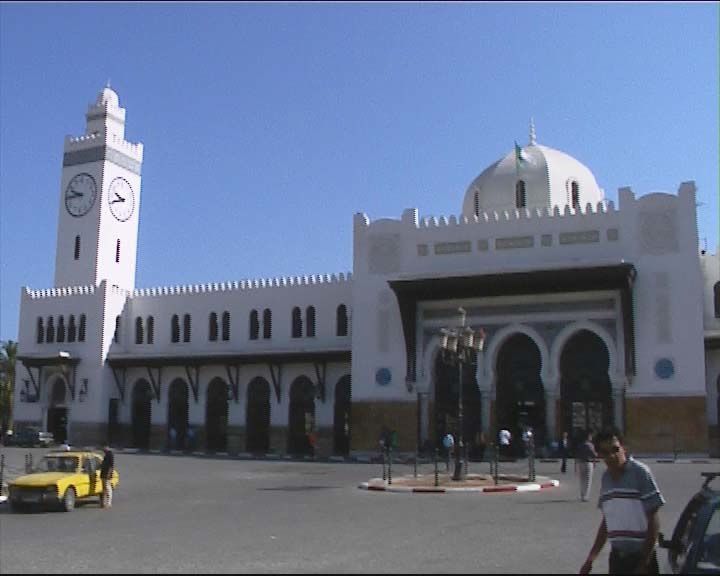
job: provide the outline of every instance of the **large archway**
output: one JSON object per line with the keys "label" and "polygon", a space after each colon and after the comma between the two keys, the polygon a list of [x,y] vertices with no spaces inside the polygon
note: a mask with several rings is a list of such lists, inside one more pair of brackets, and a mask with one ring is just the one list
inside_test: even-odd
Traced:
{"label": "large archway", "polygon": [[344,375],[337,383],[335,389],[334,418],[334,453],[341,455],[348,455],[350,450],[351,424],[351,375]]}
{"label": "large archway", "polygon": [[248,386],[247,397],[246,428],[246,450],[251,453],[267,453],[270,445],[270,385],[263,377],[255,377]]}
{"label": "large archway", "polygon": [[575,443],[588,431],[596,431],[605,426],[610,425],[614,422],[611,384],[608,372],[609,362],[609,355],[606,345],[598,335],[586,329],[582,329],[572,336],[564,346],[560,359],[561,385],[561,414],[563,428],[568,432]]}
{"label": "large archway", "polygon": [[[457,437],[459,433],[459,409],[460,369],[458,364],[445,359],[442,350],[435,357],[433,384],[434,388],[434,445],[442,450],[442,439],[445,434],[450,433]],[[480,433],[482,429],[481,404],[481,397],[476,381],[477,357],[473,351],[471,362],[462,364],[462,375],[463,437],[468,456],[472,458],[479,456],[478,447]]]}
{"label": "large archway", "polygon": [[170,386],[168,394],[168,445],[171,449],[184,450],[188,447],[187,440],[189,406],[188,397],[189,399],[188,387],[185,381],[181,379],[175,379]]}
{"label": "large archway", "polygon": [[545,446],[546,440],[545,404],[544,388],[541,376],[542,363],[540,350],[534,340],[524,333],[515,333],[503,343],[497,357],[496,378],[496,416],[498,429],[507,428],[512,434],[511,452],[520,457],[524,452],[522,437],[523,428],[532,427],[536,446]]}
{"label": "large archway", "polygon": [[47,416],[47,431],[52,433],[56,443],[65,443],[68,439],[68,409],[66,405],[66,396],[67,392],[66,385],[62,378],[57,377],[52,384],[48,411]]}
{"label": "large archway", "polygon": [[224,452],[227,448],[227,436],[228,414],[229,409],[228,402],[228,386],[222,379],[216,378],[210,382],[207,392],[206,411],[206,447],[209,452]]}
{"label": "large archway", "polygon": [[311,435],[315,433],[315,386],[306,376],[299,376],[293,383],[290,390],[289,422],[288,429],[288,450],[289,454],[308,455],[314,455],[314,448],[312,444]]}
{"label": "large archway", "polygon": [[132,443],[135,448],[146,450],[150,447],[151,426],[152,404],[152,394],[150,385],[146,380],[142,379],[135,383],[132,393],[131,415],[132,425]]}

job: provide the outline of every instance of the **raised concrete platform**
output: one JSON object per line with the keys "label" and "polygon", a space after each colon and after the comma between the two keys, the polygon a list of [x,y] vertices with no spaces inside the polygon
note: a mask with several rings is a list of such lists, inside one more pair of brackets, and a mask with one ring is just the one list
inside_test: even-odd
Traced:
{"label": "raised concrete platform", "polygon": [[500,474],[496,484],[492,475],[486,474],[468,474],[464,480],[454,481],[448,473],[438,474],[437,487],[435,483],[435,475],[406,475],[392,478],[392,483],[380,478],[373,478],[366,482],[362,482],[357,488],[375,491],[423,493],[431,493],[476,492],[480,493],[521,492],[537,491],[558,486],[560,481],[548,477],[536,476],[534,480],[530,481],[527,476],[507,475]]}

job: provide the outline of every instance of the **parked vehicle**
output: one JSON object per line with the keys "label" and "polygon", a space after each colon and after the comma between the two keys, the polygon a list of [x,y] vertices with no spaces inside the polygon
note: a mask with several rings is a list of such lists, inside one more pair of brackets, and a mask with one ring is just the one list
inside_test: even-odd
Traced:
{"label": "parked vehicle", "polygon": [[720,574],[720,485],[710,486],[711,482],[720,476],[720,472],[702,472],[702,476],[705,480],[700,489],[689,501],[679,518],[674,529],[671,540],[666,540],[661,532],[659,540],[660,546],[668,550],[668,562],[673,574]]}
{"label": "parked vehicle", "polygon": [[[77,501],[97,497],[101,504],[103,488],[100,473],[103,454],[89,451],[70,451],[56,451],[46,454],[39,463],[38,467],[30,473],[19,477],[9,483],[9,502],[12,510],[17,511],[29,505],[48,507],[59,507],[67,512],[73,510]],[[119,473],[114,469],[111,481],[114,490],[119,483]]]}
{"label": "parked vehicle", "polygon": [[18,432],[6,437],[6,445],[11,446],[38,447],[50,447],[54,442],[54,437],[52,433],[43,431],[38,427],[29,426],[19,430]]}

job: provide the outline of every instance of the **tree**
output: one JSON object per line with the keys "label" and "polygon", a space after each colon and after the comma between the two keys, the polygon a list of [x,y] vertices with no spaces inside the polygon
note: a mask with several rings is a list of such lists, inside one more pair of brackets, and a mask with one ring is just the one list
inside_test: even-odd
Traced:
{"label": "tree", "polygon": [[15,372],[17,352],[17,342],[10,340],[0,343],[0,430],[4,434],[7,429],[11,427],[12,423],[13,402],[15,387]]}

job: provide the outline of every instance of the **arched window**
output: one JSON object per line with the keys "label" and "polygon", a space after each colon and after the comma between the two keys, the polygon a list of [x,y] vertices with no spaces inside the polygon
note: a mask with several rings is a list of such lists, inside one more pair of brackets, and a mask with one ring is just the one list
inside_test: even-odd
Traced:
{"label": "arched window", "polygon": [[180,339],[180,335],[179,318],[177,314],[172,316],[171,327],[171,341],[174,343],[178,343]]}
{"label": "arched window", "polygon": [[222,318],[222,341],[230,341],[230,314],[228,311],[224,311]]}
{"label": "arched window", "polygon": [[208,337],[210,341],[217,341],[218,337],[218,321],[216,312],[211,312],[209,318],[209,335]]}
{"label": "arched window", "polygon": [[516,184],[516,208],[522,208],[526,207],[527,202],[526,201],[526,191],[525,182],[522,180],[518,180]]}
{"label": "arched window", "polygon": [[52,316],[47,318],[46,339],[46,343],[53,343],[55,335],[54,326],[54,320]]}
{"label": "arched window", "polygon": [[116,246],[115,262],[118,263],[120,262],[120,239],[117,239]]}
{"label": "arched window", "polygon": [[64,316],[60,315],[58,319],[57,335],[56,342],[65,342],[65,329]]}
{"label": "arched window", "polygon": [[249,336],[250,340],[257,340],[259,336],[259,327],[258,310],[253,309],[250,314],[249,325]]}
{"label": "arched window", "polygon": [[74,253],[74,258],[75,260],[79,260],[80,254],[80,237],[78,234],[75,238]]}
{"label": "arched window", "polygon": [[714,286],[714,314],[715,318],[720,318],[720,282],[716,282]]}
{"label": "arched window", "polygon": [[[74,342],[76,339],[76,335],[77,329],[74,315],[70,315],[68,325],[68,342]],[[117,342],[119,331],[119,315],[116,319],[115,341]]]}
{"label": "arched window", "polygon": [[78,341],[83,342],[85,341],[86,327],[86,315],[81,313],[79,320]]}
{"label": "arched window", "polygon": [[347,310],[346,305],[342,304],[337,307],[336,318],[336,336],[348,336],[348,323]]}
{"label": "arched window", "polygon": [[294,307],[292,311],[292,338],[300,338],[302,335],[302,326],[301,311],[299,307]]}
{"label": "arched window", "polygon": [[135,322],[135,344],[143,344],[143,323],[142,318],[138,316]]}
{"label": "arched window", "polygon": [[266,308],[263,312],[263,339],[270,339],[272,336],[272,313],[270,309]]}
{"label": "arched window", "polygon": [[579,184],[575,181],[571,181],[571,204],[574,209],[578,209],[580,207]]}
{"label": "arched window", "polygon": [[154,320],[153,316],[148,316],[146,321],[147,335],[147,344],[153,344],[154,340]]}
{"label": "arched window", "polygon": [[315,337],[315,310],[314,306],[308,306],[306,310],[306,337]]}
{"label": "arched window", "polygon": [[[115,320],[115,327],[113,339],[115,343],[119,342],[120,332],[120,325],[121,317],[118,315]],[[69,336],[69,341],[74,341],[75,337],[75,325],[74,316],[70,315]]]}
{"label": "arched window", "polygon": [[37,320],[37,343],[43,343],[45,338],[44,324],[43,319],[42,317],[38,317]]}
{"label": "arched window", "polygon": [[191,318],[189,314],[185,314],[183,321],[183,342],[190,342],[191,338]]}

